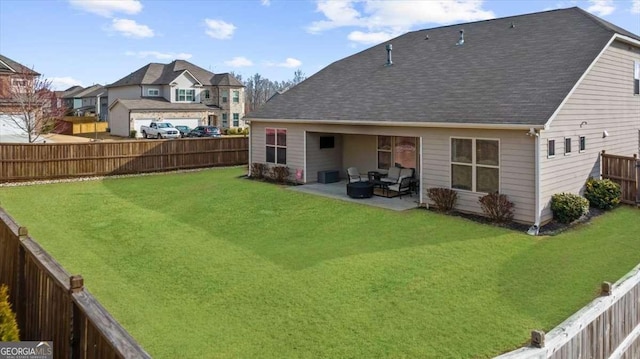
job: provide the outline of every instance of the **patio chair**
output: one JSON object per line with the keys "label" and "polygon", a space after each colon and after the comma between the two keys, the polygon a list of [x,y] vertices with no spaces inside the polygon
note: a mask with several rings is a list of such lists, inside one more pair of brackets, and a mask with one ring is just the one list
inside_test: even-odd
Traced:
{"label": "patio chair", "polygon": [[412,197],[411,190],[411,186],[413,179],[412,177],[401,177],[398,183],[394,184],[388,186],[386,190],[386,196],[390,198],[389,192],[395,192],[397,196],[401,198],[402,194],[408,194]]}
{"label": "patio chair", "polygon": [[349,167],[347,170],[348,175],[349,183],[355,182],[366,181],[368,180],[368,176],[364,175],[361,175],[356,167]]}

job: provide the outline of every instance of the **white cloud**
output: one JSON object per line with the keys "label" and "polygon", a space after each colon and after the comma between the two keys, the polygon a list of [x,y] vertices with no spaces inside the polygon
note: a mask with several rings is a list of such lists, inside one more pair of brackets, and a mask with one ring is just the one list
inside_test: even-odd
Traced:
{"label": "white cloud", "polygon": [[587,9],[587,11],[593,13],[598,16],[605,16],[609,15],[614,12],[615,8],[613,0],[589,0],[590,5]]}
{"label": "white cloud", "polygon": [[234,32],[236,28],[236,26],[230,23],[221,20],[205,19],[205,23],[207,28],[205,32],[206,34],[215,39],[230,39]]}
{"label": "white cloud", "polygon": [[232,59],[224,62],[225,65],[236,68],[243,67],[253,66],[253,62],[245,57],[239,56],[240,57],[235,57]]}
{"label": "white cloud", "polygon": [[354,31],[349,34],[347,38],[351,41],[364,44],[377,44],[399,35],[399,34],[390,33],[384,32],[370,32]]}
{"label": "white cloud", "polygon": [[274,67],[296,68],[301,66],[302,64],[303,63],[299,60],[294,58],[285,58],[287,59],[283,62],[279,63],[267,63],[267,66]]}
{"label": "white cloud", "polygon": [[129,37],[135,38],[139,38],[154,37],[154,31],[147,26],[136,23],[136,21],[128,19],[116,19],[118,18],[112,20],[111,30],[118,32],[124,36]]}
{"label": "white cloud", "polygon": [[416,0],[394,1],[356,0],[337,1],[327,0],[317,0],[317,11],[324,15],[327,19],[313,22],[306,28],[309,33],[316,33],[340,27],[356,27],[366,29],[367,31],[354,31],[350,33],[348,38],[352,41],[370,44],[377,38],[381,39],[401,34],[416,26],[421,26],[427,24],[448,24],[463,21],[474,21],[494,18],[495,14],[491,11],[483,9],[483,0],[438,0],[426,1]]}
{"label": "white cloud", "polygon": [[636,14],[640,14],[640,0],[633,0],[632,2],[631,13]]}
{"label": "white cloud", "polygon": [[123,13],[131,15],[139,13],[142,9],[142,4],[137,0],[69,0],[69,2],[72,6],[88,12],[96,14],[105,17],[112,17],[114,13]]}
{"label": "white cloud", "polygon": [[261,0],[261,4],[264,6],[270,6],[271,3],[270,0]]}
{"label": "white cloud", "polygon": [[124,55],[131,56],[142,58],[152,57],[161,60],[169,60],[178,59],[187,60],[191,58],[193,54],[185,53],[166,53],[155,51],[139,51],[135,52],[131,51],[126,51]]}
{"label": "white cloud", "polygon": [[75,85],[79,85],[82,86],[82,83],[80,81],[68,76],[64,77],[53,77],[46,79],[50,81],[51,81],[51,88],[54,90],[66,90],[66,89]]}

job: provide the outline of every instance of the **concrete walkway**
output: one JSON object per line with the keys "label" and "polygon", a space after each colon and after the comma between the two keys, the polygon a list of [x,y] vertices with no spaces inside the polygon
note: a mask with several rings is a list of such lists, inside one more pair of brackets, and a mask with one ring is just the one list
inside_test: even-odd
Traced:
{"label": "concrete walkway", "polygon": [[415,192],[412,196],[406,195],[401,197],[388,198],[374,195],[370,198],[356,199],[348,197],[346,193],[346,180],[338,182],[326,184],[318,183],[313,183],[297,186],[291,186],[287,188],[291,190],[312,194],[360,204],[378,207],[398,211],[402,211],[410,209],[417,208],[419,204],[419,197]]}

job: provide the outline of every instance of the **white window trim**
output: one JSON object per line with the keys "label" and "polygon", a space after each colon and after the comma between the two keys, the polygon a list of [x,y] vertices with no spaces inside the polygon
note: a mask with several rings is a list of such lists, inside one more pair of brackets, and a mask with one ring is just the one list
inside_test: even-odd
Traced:
{"label": "white window trim", "polygon": [[[278,130],[282,130],[287,131],[286,137],[287,136],[288,138],[288,129],[286,128],[278,128],[269,127],[265,128],[265,162],[267,163],[271,163],[275,165],[287,165],[287,163],[282,164],[278,162],[278,149],[283,147],[286,151],[287,149],[287,145],[281,146],[283,145],[278,145],[277,136]],[[266,144],[266,136],[267,130],[274,130],[275,132],[275,144],[273,145]],[[266,155],[266,147],[273,147],[275,153],[274,162],[267,162]],[[287,142],[288,144],[288,140],[287,138]]]}
{"label": "white window trim", "polygon": [[[634,60],[634,96],[640,96],[640,61],[636,60]],[[635,81],[638,81],[639,83],[639,87],[638,85],[639,90],[637,94],[635,91]]]}
{"label": "white window trim", "polygon": [[206,89],[202,90],[201,94],[202,94],[204,99],[210,99],[210,90]]}
{"label": "white window trim", "polygon": [[[580,134],[578,144],[579,153],[583,153],[586,152],[586,136]],[[585,143],[585,147],[583,150],[581,147],[582,140],[584,137]]]}
{"label": "white window trim", "polygon": [[[556,147],[556,143],[555,139],[547,139],[547,158],[555,158],[557,150]],[[549,153],[549,148],[550,142],[553,142],[554,146],[553,145],[554,151],[554,153],[552,154]]]}
{"label": "white window trim", "polygon": [[[196,100],[196,96],[195,89],[191,89],[180,88],[176,89],[177,92],[175,102],[183,102],[190,103],[195,101]],[[193,97],[192,100],[187,100],[187,92],[191,92],[193,93]],[[185,91],[185,96],[184,94],[185,100],[180,100],[180,91]]]}
{"label": "white window trim", "polygon": [[[160,92],[159,89],[148,88],[147,91],[147,96],[154,97],[158,97],[160,96]],[[156,94],[152,94],[153,91]]]}
{"label": "white window trim", "polygon": [[[490,168],[494,168],[498,169],[498,193],[501,193],[502,168],[501,163],[501,142],[499,138],[464,137],[460,136],[450,136],[448,144],[449,152],[449,188],[455,190],[469,193],[488,194],[487,192],[479,192],[476,190],[477,180],[477,174],[476,167]],[[476,162],[476,140],[497,141],[498,143],[498,166],[490,165],[478,165]],[[459,165],[472,166],[472,190],[461,189],[452,187],[452,174],[451,165]],[[471,164],[467,163],[455,162],[452,159],[452,139],[467,139],[472,140],[472,160]]]}
{"label": "white window trim", "polygon": [[[390,164],[390,168],[393,167],[394,163],[393,158],[394,136],[381,135],[377,135],[376,138],[376,166],[378,170],[389,170],[387,169],[383,169],[379,167],[379,163],[378,160],[379,158],[378,153],[381,152],[389,152],[391,160]],[[390,149],[388,150],[381,149],[377,146],[379,146],[379,137],[389,137],[391,138],[391,142]]]}
{"label": "white window trim", "polygon": [[[564,148],[564,154],[565,156],[569,156],[571,155],[573,151],[573,147],[572,138],[570,137],[564,137],[564,144],[563,142]],[[567,152],[567,141],[568,139],[571,145],[571,148],[569,152]]]}
{"label": "white window trim", "polygon": [[[234,90],[233,93],[232,102],[235,103],[239,103],[240,95],[240,91],[236,90]],[[237,98],[236,96],[237,93]]]}

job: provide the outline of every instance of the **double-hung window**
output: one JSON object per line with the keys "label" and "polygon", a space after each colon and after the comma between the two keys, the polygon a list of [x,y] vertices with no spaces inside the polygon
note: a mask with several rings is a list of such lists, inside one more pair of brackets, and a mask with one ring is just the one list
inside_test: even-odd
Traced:
{"label": "double-hung window", "polygon": [[287,145],[286,141],[287,129],[266,128],[266,163],[287,164],[286,159]]}
{"label": "double-hung window", "polygon": [[155,89],[149,88],[148,91],[147,95],[151,97],[156,97],[160,95],[159,90],[160,89]]}
{"label": "double-hung window", "polygon": [[223,128],[227,128],[228,126],[228,117],[227,113],[223,113],[222,116],[222,124]]}
{"label": "double-hung window", "polygon": [[239,103],[239,91],[235,90],[233,92],[233,103]]}
{"label": "double-hung window", "polygon": [[477,192],[488,193],[499,192],[499,177],[500,170],[499,159],[499,141],[488,139],[451,138],[451,187],[453,188]]}
{"label": "double-hung window", "polygon": [[195,90],[193,89],[176,89],[176,101],[185,102],[193,102],[195,99]]}
{"label": "double-hung window", "polygon": [[568,137],[564,139],[565,143],[565,150],[564,154],[566,155],[570,155],[572,151],[572,142],[570,137]]}
{"label": "double-hung window", "polygon": [[392,155],[392,136],[378,136],[377,139],[378,169],[388,169],[391,167]]}
{"label": "double-hung window", "polygon": [[239,114],[237,113],[233,113],[233,127],[238,127],[239,125]]}
{"label": "double-hung window", "polygon": [[553,140],[549,139],[547,145],[547,157],[550,158],[555,157],[555,140]]}
{"label": "double-hung window", "polygon": [[579,152],[584,152],[586,149],[586,137],[584,136],[580,136],[579,139]]}
{"label": "double-hung window", "polygon": [[228,101],[228,92],[229,91],[225,90],[224,91],[223,90],[221,94],[222,100],[221,98],[222,102],[223,103],[227,103]]}
{"label": "double-hung window", "polygon": [[204,90],[202,93],[203,98],[206,99],[210,99],[210,91],[208,90]]}

